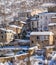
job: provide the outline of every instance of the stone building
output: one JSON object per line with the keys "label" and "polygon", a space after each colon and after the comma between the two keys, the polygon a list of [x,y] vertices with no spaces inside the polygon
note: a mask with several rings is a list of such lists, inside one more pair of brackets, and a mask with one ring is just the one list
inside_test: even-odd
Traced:
{"label": "stone building", "polygon": [[53,45],[53,35],[55,35],[51,32],[32,32],[30,35],[30,41],[31,39],[30,46],[39,45],[40,45],[41,48],[44,48],[46,46]]}
{"label": "stone building", "polygon": [[3,43],[7,42],[7,43],[13,40],[14,38],[14,36],[15,32],[9,29],[0,28],[0,42],[4,42]]}
{"label": "stone building", "polygon": [[52,17],[51,19],[51,23],[48,25],[49,29],[49,31],[53,32],[54,34],[54,43],[56,47],[56,17]]}
{"label": "stone building", "polygon": [[6,29],[9,29],[14,31],[15,32],[17,33],[15,34],[19,34],[21,31],[22,27],[14,25],[10,25],[6,26]]}
{"label": "stone building", "polygon": [[49,31],[53,32],[54,34],[54,44],[56,49],[56,23],[51,23],[53,24],[49,24]]}

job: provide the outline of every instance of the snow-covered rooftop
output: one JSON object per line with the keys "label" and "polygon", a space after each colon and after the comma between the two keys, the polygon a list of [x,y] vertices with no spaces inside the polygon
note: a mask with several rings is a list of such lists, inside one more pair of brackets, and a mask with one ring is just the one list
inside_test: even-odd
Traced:
{"label": "snow-covered rooftop", "polygon": [[32,47],[30,47],[29,50],[38,49],[38,47],[36,46]]}
{"label": "snow-covered rooftop", "polygon": [[56,20],[56,16],[55,16],[53,17],[51,18],[55,18]]}
{"label": "snow-covered rooftop", "polygon": [[1,57],[1,59],[12,58],[20,57],[20,56],[24,55],[28,55],[28,53],[22,53],[22,54],[10,56],[10,55],[5,57]]}
{"label": "snow-covered rooftop", "polygon": [[1,57],[0,59],[12,58],[14,58],[14,56],[9,56],[5,57]]}
{"label": "snow-covered rooftop", "polygon": [[49,26],[56,26],[56,23],[51,23],[49,24],[47,25]]}
{"label": "snow-covered rooftop", "polygon": [[8,25],[11,27],[18,28],[22,29],[23,28],[15,25]]}
{"label": "snow-covered rooftop", "polygon": [[20,23],[26,24],[26,22],[20,21]]}
{"label": "snow-covered rooftop", "polygon": [[30,48],[26,46],[15,46],[17,47],[13,46],[7,46],[3,48],[0,48],[1,52],[3,50],[28,50]]}
{"label": "snow-covered rooftop", "polygon": [[18,39],[14,39],[18,42],[23,43],[29,43],[31,41],[29,40]]}
{"label": "snow-covered rooftop", "polygon": [[44,62],[43,59],[43,55],[39,56],[38,55],[34,55],[30,57],[30,60],[35,60],[39,62],[40,61]]}
{"label": "snow-covered rooftop", "polygon": [[31,35],[55,35],[51,32],[31,32],[30,36]]}
{"label": "snow-covered rooftop", "polygon": [[0,50],[21,50],[22,48],[18,46],[19,47],[9,46],[8,47],[0,48]]}
{"label": "snow-covered rooftop", "polygon": [[54,46],[46,46],[47,49],[52,48],[54,48]]}
{"label": "snow-covered rooftop", "polygon": [[35,17],[36,18],[31,18],[31,20],[35,21],[39,19]]}
{"label": "snow-covered rooftop", "polygon": [[4,54],[7,56],[13,56],[15,54],[13,52],[9,52],[9,53]]}
{"label": "snow-covered rooftop", "polygon": [[2,28],[0,28],[0,30],[7,31],[5,32],[10,32],[16,34],[13,30]]}
{"label": "snow-covered rooftop", "polygon": [[44,7],[55,7],[56,5],[55,3],[45,3],[40,6]]}
{"label": "snow-covered rooftop", "polygon": [[41,12],[43,13],[39,13],[39,15],[46,14],[50,14],[51,15],[52,14],[56,15],[56,12]]}
{"label": "snow-covered rooftop", "polygon": [[21,55],[27,55],[29,53],[21,53],[23,54],[15,55],[15,57],[23,56]]}

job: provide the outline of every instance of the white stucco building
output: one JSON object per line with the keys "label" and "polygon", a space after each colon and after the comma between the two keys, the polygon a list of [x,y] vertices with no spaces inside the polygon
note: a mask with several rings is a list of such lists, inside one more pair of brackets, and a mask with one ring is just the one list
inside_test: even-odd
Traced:
{"label": "white stucco building", "polygon": [[39,31],[44,31],[48,30],[48,25],[51,21],[51,18],[56,16],[56,13],[52,12],[43,12],[45,13],[40,13],[39,16],[39,23],[38,28],[39,26]]}

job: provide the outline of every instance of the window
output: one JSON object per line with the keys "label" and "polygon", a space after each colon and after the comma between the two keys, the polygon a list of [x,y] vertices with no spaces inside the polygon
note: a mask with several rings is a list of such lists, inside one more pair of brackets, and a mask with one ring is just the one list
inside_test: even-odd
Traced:
{"label": "window", "polygon": [[43,41],[44,41],[44,36],[40,36],[40,40]]}
{"label": "window", "polygon": [[35,43],[33,41],[30,42]]}
{"label": "window", "polygon": [[44,36],[46,37],[43,39],[48,40],[48,36]]}
{"label": "window", "polygon": [[6,34],[6,31],[5,32]]}
{"label": "window", "polygon": [[17,36],[15,36],[15,39],[17,39]]}
{"label": "window", "polygon": [[4,37],[2,36],[1,36],[2,38]]}
{"label": "window", "polygon": [[39,18],[39,15],[36,17]]}
{"label": "window", "polygon": [[39,36],[37,36],[37,41],[39,38]]}
{"label": "window", "polygon": [[3,34],[2,30],[1,33],[2,34]]}

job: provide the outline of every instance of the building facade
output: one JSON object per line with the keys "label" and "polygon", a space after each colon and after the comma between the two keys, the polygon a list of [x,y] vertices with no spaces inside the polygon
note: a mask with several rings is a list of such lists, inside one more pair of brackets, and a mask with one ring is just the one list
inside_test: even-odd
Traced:
{"label": "building facade", "polygon": [[18,34],[21,32],[22,27],[21,27],[14,25],[10,25],[5,28],[15,31],[13,32],[17,32],[15,33]]}
{"label": "building facade", "polygon": [[0,28],[0,42],[5,42],[3,43],[8,42],[9,42],[13,40],[14,38],[14,34],[16,33],[11,30],[7,29],[7,30],[3,28]]}
{"label": "building facade", "polygon": [[51,20],[52,23],[56,23],[56,16],[54,17],[52,17]]}
{"label": "building facade", "polygon": [[38,31],[38,18],[34,17],[36,18],[32,18],[30,22],[31,28],[31,30],[36,31]]}
{"label": "building facade", "polygon": [[48,8],[48,12],[56,12],[56,6],[54,7],[52,7]]}
{"label": "building facade", "polygon": [[40,13],[39,16],[39,24],[38,28],[39,26],[39,31],[48,31],[48,24],[51,23],[52,19],[51,21],[51,18],[56,16],[56,13],[52,12],[54,13],[50,12],[46,12],[44,13]]}
{"label": "building facade", "polygon": [[30,39],[31,41],[30,46],[39,45],[40,45],[41,48],[45,48],[44,47],[49,45],[53,45],[53,33],[51,32],[32,32],[30,35]]}
{"label": "building facade", "polygon": [[[55,44],[55,46],[56,46],[56,17],[52,17],[52,23],[49,24],[49,31],[50,31],[54,33],[54,44]],[[56,47],[55,47],[56,48]]]}

